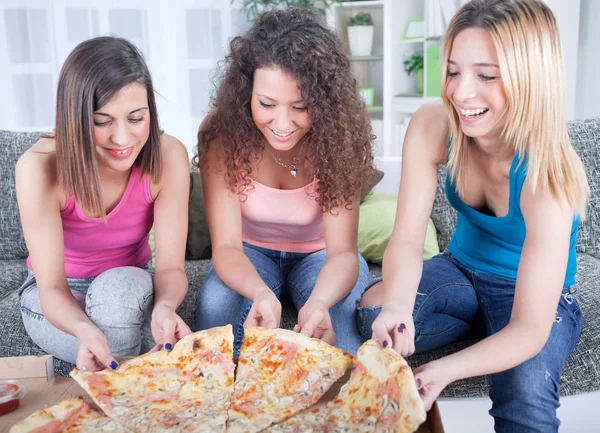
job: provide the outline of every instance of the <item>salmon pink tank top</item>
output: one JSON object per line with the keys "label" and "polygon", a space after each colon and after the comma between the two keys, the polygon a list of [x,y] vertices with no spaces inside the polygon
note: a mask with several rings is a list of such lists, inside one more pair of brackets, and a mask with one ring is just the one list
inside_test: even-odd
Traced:
{"label": "salmon pink tank top", "polygon": [[283,190],[272,188],[257,182],[252,181],[253,188],[247,189],[245,200],[241,199],[242,229],[242,241],[259,247],[286,252],[311,253],[325,248],[325,244],[323,224],[323,214],[319,205],[316,201],[313,193],[316,189],[317,180],[301,188],[290,190]]}
{"label": "salmon pink tank top", "polygon": [[[80,204],[67,194],[66,206],[61,211],[64,241],[65,267],[67,278],[86,278],[95,277],[109,269],[125,266],[141,266],[151,261],[151,250],[148,242],[149,232],[153,224],[154,216],[154,204],[150,192],[149,176],[145,175],[140,181],[140,171],[134,165],[126,189],[119,203],[107,216],[107,224],[100,218],[89,218],[84,215]],[[27,266],[32,269],[30,258],[27,258]]]}

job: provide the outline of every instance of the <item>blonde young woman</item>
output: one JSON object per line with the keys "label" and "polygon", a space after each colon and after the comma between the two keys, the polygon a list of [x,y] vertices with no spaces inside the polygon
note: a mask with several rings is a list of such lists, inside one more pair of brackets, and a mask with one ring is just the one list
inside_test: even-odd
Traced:
{"label": "blonde young woman", "polygon": [[[427,409],[447,384],[468,377],[490,374],[491,411],[497,432],[549,432],[558,430],[559,380],[562,368],[578,339],[583,320],[577,300],[571,295],[576,269],[575,247],[579,218],[584,216],[588,187],[583,165],[570,144],[566,129],[563,64],[559,35],[554,16],[545,4],[536,0],[474,0],[461,7],[449,25],[443,51],[443,102],[425,106],[413,116],[404,145],[402,178],[395,227],[383,261],[383,282],[372,286],[362,297],[358,325],[365,338],[372,337],[404,355],[431,350],[478,332],[486,338],[470,347],[415,369],[417,384]],[[447,251],[423,263],[421,253],[436,188],[438,165],[447,163],[450,171],[446,181],[447,198],[458,214],[457,226]]]}

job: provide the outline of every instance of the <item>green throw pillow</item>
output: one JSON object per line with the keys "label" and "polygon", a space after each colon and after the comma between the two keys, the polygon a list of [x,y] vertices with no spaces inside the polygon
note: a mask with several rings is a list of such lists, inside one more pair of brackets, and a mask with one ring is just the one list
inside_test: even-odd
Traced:
{"label": "green throw pillow", "polygon": [[154,232],[154,228],[152,227],[149,233],[149,239],[148,241],[151,249],[152,255],[152,265],[154,268],[155,264],[155,251]]}
{"label": "green throw pillow", "polygon": [[[382,263],[384,253],[390,238],[394,224],[397,204],[397,197],[380,193],[374,193],[367,197],[360,207],[360,211],[358,237],[358,244],[363,257],[368,261],[374,263]],[[430,218],[429,222],[424,245],[423,257],[424,261],[439,253],[435,226]]]}

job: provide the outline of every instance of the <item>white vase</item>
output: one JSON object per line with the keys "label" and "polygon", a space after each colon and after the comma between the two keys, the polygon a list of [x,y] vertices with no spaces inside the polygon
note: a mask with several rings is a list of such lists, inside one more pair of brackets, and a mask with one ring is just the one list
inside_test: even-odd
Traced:
{"label": "white vase", "polygon": [[351,56],[367,56],[371,55],[372,45],[373,42],[374,26],[350,26],[348,29],[348,37]]}

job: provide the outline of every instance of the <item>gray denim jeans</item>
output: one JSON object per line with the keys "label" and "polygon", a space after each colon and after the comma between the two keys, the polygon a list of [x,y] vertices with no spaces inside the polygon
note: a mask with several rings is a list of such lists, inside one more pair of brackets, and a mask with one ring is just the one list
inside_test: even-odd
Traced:
{"label": "gray denim jeans", "polygon": [[[154,344],[150,330],[150,322],[154,296],[153,283],[153,270],[150,263],[142,267],[121,267],[108,270],[94,278],[67,278],[72,293],[90,319],[106,335],[112,356],[136,356],[151,349]],[[78,343],[75,337],[56,328],[44,317],[34,273],[30,270],[28,276],[20,289],[20,303],[23,322],[30,337],[41,349],[57,358],[73,363],[77,361]]]}

